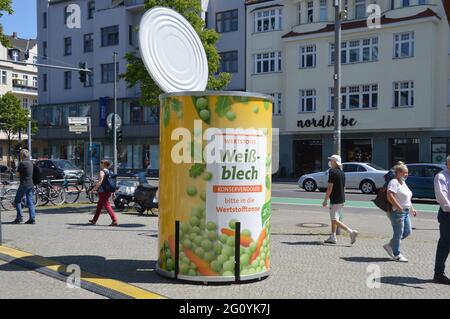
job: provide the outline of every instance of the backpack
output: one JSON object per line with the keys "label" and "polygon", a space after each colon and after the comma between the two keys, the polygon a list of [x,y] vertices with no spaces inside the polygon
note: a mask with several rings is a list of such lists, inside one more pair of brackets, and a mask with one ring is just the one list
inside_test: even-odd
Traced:
{"label": "backpack", "polygon": [[33,184],[35,185],[39,185],[41,183],[42,179],[42,175],[40,169],[37,165],[33,164],[33,172],[32,176]]}
{"label": "backpack", "polygon": [[376,198],[371,201],[377,206],[377,207],[386,212],[390,212],[392,208],[392,204],[388,201],[387,196],[387,187],[389,183],[395,176],[394,172],[391,169],[384,177],[386,182],[385,183],[383,187],[378,191]]}
{"label": "backpack", "polygon": [[116,191],[117,189],[117,174],[112,173],[110,170],[106,170],[108,171],[103,171],[105,172],[105,176],[102,183],[102,187],[105,192],[110,192],[112,193]]}

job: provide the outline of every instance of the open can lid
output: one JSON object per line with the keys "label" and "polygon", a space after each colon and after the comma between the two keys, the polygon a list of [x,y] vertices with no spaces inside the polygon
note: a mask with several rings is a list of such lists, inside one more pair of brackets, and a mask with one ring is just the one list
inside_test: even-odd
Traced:
{"label": "open can lid", "polygon": [[208,64],[206,54],[200,38],[194,29],[186,19],[179,13],[171,9],[163,7],[155,7],[145,13],[141,20],[139,34],[140,50],[142,59],[149,73],[160,89],[167,93],[173,92],[190,91],[202,91],[206,89],[208,81]]}

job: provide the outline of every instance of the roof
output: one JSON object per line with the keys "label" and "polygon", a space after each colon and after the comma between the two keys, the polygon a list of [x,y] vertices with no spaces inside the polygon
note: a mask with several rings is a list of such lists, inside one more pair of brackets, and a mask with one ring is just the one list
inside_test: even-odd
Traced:
{"label": "roof", "polygon": [[30,49],[34,47],[37,43],[36,39],[27,39],[15,38],[11,36],[7,36],[12,46],[12,48],[15,48],[24,51],[26,51],[28,42],[29,40],[29,44],[28,48]]}
{"label": "roof", "polygon": [[261,3],[272,1],[274,0],[246,0],[245,3],[245,5],[249,5]]}
{"label": "roof", "polygon": [[[423,18],[432,17],[436,17],[440,19],[439,15],[432,10],[428,8],[428,9],[415,15],[398,18],[387,18],[384,14],[381,18],[381,23],[382,25],[395,23],[405,21],[413,20]],[[334,31],[334,24],[327,24],[325,27],[320,29],[309,32],[305,32],[301,33],[292,31],[281,37],[283,38],[287,38],[321,33],[332,32]],[[352,29],[363,28],[367,27],[367,22],[364,18],[364,20],[360,20],[342,23],[342,30],[347,30]]]}

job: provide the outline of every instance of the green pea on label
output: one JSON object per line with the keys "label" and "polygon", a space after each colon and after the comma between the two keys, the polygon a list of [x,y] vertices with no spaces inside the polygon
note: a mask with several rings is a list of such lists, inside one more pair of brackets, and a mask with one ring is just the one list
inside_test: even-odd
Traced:
{"label": "green pea on label", "polygon": [[196,195],[197,193],[197,188],[193,185],[189,186],[188,186],[186,190],[187,194],[192,197]]}
{"label": "green pea on label", "polygon": [[196,107],[200,110],[201,110],[205,109],[208,105],[208,102],[206,98],[202,97],[198,99],[196,103]]}

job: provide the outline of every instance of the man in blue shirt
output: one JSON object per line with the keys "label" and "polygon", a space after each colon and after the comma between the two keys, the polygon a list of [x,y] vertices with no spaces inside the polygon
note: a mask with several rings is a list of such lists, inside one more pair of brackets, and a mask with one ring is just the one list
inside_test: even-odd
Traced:
{"label": "man in blue shirt", "polygon": [[434,186],[436,199],[440,206],[440,209],[438,215],[438,219],[440,226],[440,237],[437,248],[434,275],[434,281],[443,284],[450,285],[450,279],[445,276],[445,264],[450,252],[450,154],[446,160],[447,168],[436,175],[434,181]]}

